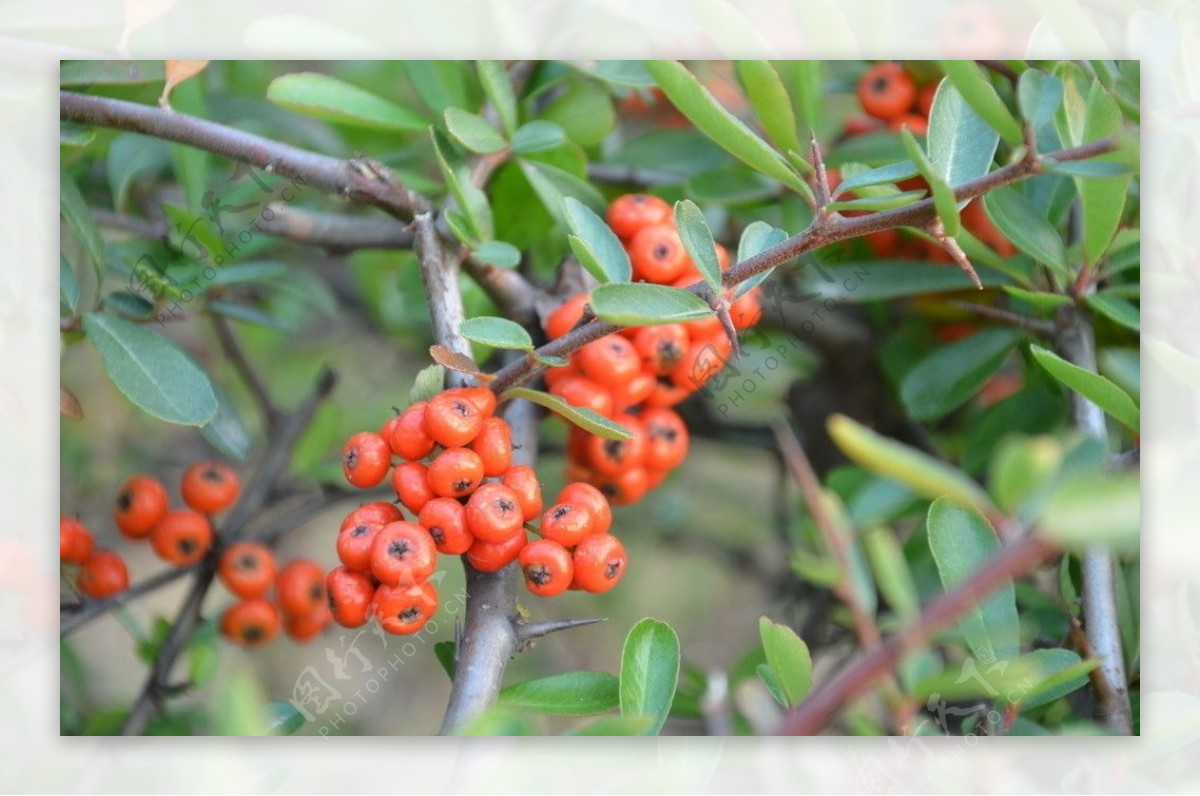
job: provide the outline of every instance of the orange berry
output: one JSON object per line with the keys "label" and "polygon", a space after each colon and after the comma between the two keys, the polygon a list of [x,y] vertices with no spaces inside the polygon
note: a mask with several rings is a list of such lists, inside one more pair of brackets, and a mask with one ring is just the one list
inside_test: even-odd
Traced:
{"label": "orange berry", "polygon": [[418,517],[418,524],[426,529],[432,538],[439,553],[451,555],[459,555],[465,553],[474,541],[474,536],[468,531],[465,509],[462,503],[452,498],[439,497],[429,501],[421,510]]}
{"label": "orange berry", "polygon": [[646,439],[645,464],[647,468],[670,470],[680,465],[686,457],[689,445],[689,434],[683,419],[673,410],[666,408],[652,408],[646,410],[641,417]]}
{"label": "orange berry", "polygon": [[350,437],[343,447],[342,458],[344,476],[349,483],[360,488],[369,488],[378,485],[385,477],[391,464],[391,447],[380,435],[373,432],[359,432]]}
{"label": "orange berry", "polygon": [[847,137],[853,137],[880,130],[883,126],[881,121],[869,115],[861,114],[852,117],[845,122],[844,133]]}
{"label": "orange berry", "polygon": [[645,468],[646,476],[646,484],[647,492],[654,490],[667,478],[671,471],[664,469],[658,469],[650,467]]}
{"label": "orange berry", "polygon": [[206,514],[214,514],[224,510],[235,502],[240,492],[240,480],[237,474],[231,467],[219,462],[198,462],[186,468],[181,481],[181,494],[184,501],[191,509]]}
{"label": "orange berry", "polygon": [[377,532],[387,524],[404,519],[401,511],[392,504],[384,502],[374,502],[360,506],[345,517],[340,526],[336,543],[336,550],[341,563],[349,569],[362,572],[369,572],[371,545]]}
{"label": "orange berry", "polygon": [[425,431],[436,442],[448,448],[463,447],[470,443],[482,428],[485,416],[476,403],[478,396],[468,395],[464,389],[451,389],[438,394],[429,400],[425,408]]}
{"label": "orange berry", "polygon": [[629,244],[629,253],[632,269],[632,276],[635,281],[642,280],[659,284],[670,284],[681,276],[689,266],[690,258],[674,226],[668,223],[643,227],[635,233]]}
{"label": "orange berry", "polygon": [[121,533],[130,539],[141,539],[147,537],[168,509],[168,500],[165,488],[159,480],[146,475],[135,475],[127,480],[118,491],[113,512],[114,521]]}
{"label": "orange berry", "polygon": [[201,560],[212,546],[214,536],[211,524],[204,514],[188,510],[175,510],[167,513],[154,528],[150,538],[155,553],[164,560],[179,566],[191,565]]}
{"label": "orange berry", "polygon": [[541,539],[525,546],[518,557],[527,589],[534,594],[545,597],[555,596],[568,589],[573,577],[573,565],[571,553],[562,545],[546,539]]}
{"label": "orange berry", "polygon": [[653,374],[643,371],[636,375],[626,383],[612,388],[611,393],[615,413],[622,413],[643,403],[656,390],[657,380]]}
{"label": "orange berry", "polygon": [[477,453],[482,462],[484,477],[500,477],[511,467],[513,449],[511,428],[503,418],[491,417],[485,421],[481,430],[471,444],[471,449]]}
{"label": "orange berry", "polygon": [[641,466],[644,460],[646,451],[646,440],[645,431],[638,417],[628,414],[622,414],[613,416],[613,421],[621,425],[633,435],[628,439],[607,439],[595,435],[589,440],[588,455],[588,463],[596,473],[605,476],[614,476],[628,469]]}
{"label": "orange berry", "polygon": [[530,521],[538,516],[543,508],[541,485],[533,468],[526,465],[514,465],[503,476],[501,483],[512,491],[516,496],[521,509],[523,521]]}
{"label": "orange berry", "polygon": [[676,366],[671,375],[671,379],[677,387],[692,392],[701,388],[724,367],[731,352],[731,345],[722,333],[707,339],[702,338],[695,340],[685,355]]}
{"label": "orange berry", "polygon": [[281,621],[279,612],[275,605],[263,598],[254,598],[239,602],[230,607],[223,613],[220,624],[221,634],[235,644],[252,647],[267,643],[278,633]]}
{"label": "orange berry", "polygon": [[577,426],[571,425],[568,430],[566,450],[568,458],[571,462],[586,466],[588,462],[588,455],[589,445],[592,434]]}
{"label": "orange berry", "polygon": [[84,594],[93,598],[100,599],[112,596],[126,590],[129,585],[128,571],[122,558],[116,553],[105,550],[96,550],[82,563],[76,578],[76,586]]}
{"label": "orange berry", "polygon": [[395,418],[391,428],[390,436],[385,436],[393,453],[408,461],[421,460],[432,452],[435,442],[424,430],[426,401],[413,404]]}
{"label": "orange berry", "polygon": [[381,628],[388,633],[402,635],[415,633],[423,627],[436,612],[438,605],[438,595],[433,583],[422,583],[407,586],[395,587],[384,584],[377,588],[373,601],[374,612]]}
{"label": "orange berry", "polygon": [[916,105],[917,112],[922,116],[928,118],[938,86],[938,82],[933,82],[922,87],[917,94]]}
{"label": "orange berry", "polygon": [[482,482],[485,475],[484,463],[482,457],[472,449],[455,447],[446,449],[432,460],[428,467],[427,478],[429,487],[436,496],[460,498],[471,494]]}
{"label": "orange berry", "polygon": [[918,136],[923,136],[927,134],[928,128],[928,122],[925,117],[914,113],[904,113],[889,121],[888,126],[890,130],[897,132],[903,127],[907,127],[912,134]]}
{"label": "orange berry", "polygon": [[598,477],[596,484],[604,495],[613,503],[619,505],[628,505],[636,502],[642,498],[649,489],[649,479],[646,469],[642,467],[635,467],[624,471],[616,476]]}
{"label": "orange berry", "polygon": [[468,387],[458,389],[462,396],[472,403],[484,418],[490,418],[494,413],[497,403],[496,395],[489,387]]}
{"label": "orange berry", "polygon": [[465,512],[467,528],[471,535],[484,542],[499,543],[521,533],[524,520],[523,510],[518,497],[514,491],[500,483],[488,483],[479,487],[466,503]]}
{"label": "orange berry", "polygon": [[389,524],[379,531],[372,544],[371,559],[371,571],[374,577],[383,584],[405,586],[426,581],[433,573],[436,567],[437,553],[433,539],[424,527],[404,521],[397,521]]}
{"label": "orange berry", "polygon": [[559,503],[549,508],[544,514],[540,528],[542,538],[555,542],[565,547],[572,547],[597,530],[597,519],[594,513],[587,507],[572,503]]}
{"label": "orange berry", "polygon": [[339,567],[330,571],[326,579],[326,589],[329,607],[333,620],[343,627],[356,628],[365,624],[371,614],[371,604],[376,588],[375,584],[367,574],[344,567]]}
{"label": "orange berry", "polygon": [[627,567],[627,554],[620,540],[609,534],[591,536],[582,541],[573,552],[574,582],[583,590],[593,593],[603,593],[614,587],[622,577]]}
{"label": "orange berry", "polygon": [[94,547],[94,541],[90,532],[84,524],[77,519],[65,516],[60,516],[60,563],[81,564],[92,554]]}
{"label": "orange berry", "polygon": [[858,97],[863,108],[869,114],[883,120],[891,120],[907,112],[916,100],[917,91],[912,79],[900,64],[893,62],[885,62],[873,66],[866,71],[858,83]]}
{"label": "orange berry", "polygon": [[520,532],[501,542],[487,542],[477,539],[466,553],[468,563],[475,569],[482,572],[493,572],[498,571],[517,559],[527,541],[525,533]]}
{"label": "orange berry", "polygon": [[567,365],[558,367],[549,368],[544,372],[543,377],[548,388],[553,388],[560,381],[568,377],[581,375],[579,370],[574,361],[570,361]]}
{"label": "orange berry", "polygon": [[645,404],[650,407],[671,407],[680,403],[688,397],[692,391],[676,386],[670,378],[660,376],[657,380],[655,390],[645,399]]}
{"label": "orange berry", "polygon": [[669,223],[673,217],[673,210],[670,204],[658,197],[646,194],[627,194],[614,199],[607,209],[606,218],[609,225],[622,241],[628,241],[641,229],[647,226]]}
{"label": "orange berry", "polygon": [[391,480],[392,486],[403,505],[416,515],[429,500],[437,496],[429,485],[427,466],[419,462],[407,462],[397,466],[393,471]]}
{"label": "orange berry", "polygon": [[762,316],[761,293],[761,288],[755,287],[737,298],[730,304],[730,316],[735,329],[742,330],[752,327],[760,321]]}
{"label": "orange berry", "polygon": [[609,392],[589,379],[581,376],[570,376],[557,382],[550,391],[553,395],[558,396],[572,406],[588,408],[607,418],[613,412],[612,398]]}
{"label": "orange berry", "polygon": [[308,642],[322,633],[333,620],[331,611],[326,603],[307,614],[285,616],[284,627],[286,634],[294,641],[300,643]]}
{"label": "orange berry", "polygon": [[248,599],[263,596],[275,581],[276,575],[276,564],[274,554],[264,545],[258,542],[244,541],[235,543],[223,551],[218,562],[217,574],[221,581],[232,594],[243,599]]}
{"label": "orange berry", "polygon": [[567,485],[559,493],[556,500],[560,503],[570,503],[586,510],[593,516],[594,533],[606,533],[611,527],[613,518],[609,501],[601,491],[590,483],[582,482],[575,482]]}
{"label": "orange berry", "polygon": [[573,329],[581,320],[590,296],[586,293],[581,293],[568,299],[547,316],[543,324],[547,337],[551,340],[561,337]]}
{"label": "orange berry", "polygon": [[610,334],[586,345],[576,353],[575,359],[584,377],[602,387],[610,389],[626,383],[641,371],[641,360],[632,343],[621,335]]}
{"label": "orange berry", "polygon": [[690,341],[687,329],[680,323],[638,328],[633,340],[633,344],[645,367],[652,373],[658,375],[667,375],[689,349]]}
{"label": "orange berry", "polygon": [[279,573],[275,583],[276,599],[284,613],[288,615],[304,615],[309,614],[325,606],[327,599],[325,587],[326,575],[321,566],[313,560],[301,558],[290,561]]}

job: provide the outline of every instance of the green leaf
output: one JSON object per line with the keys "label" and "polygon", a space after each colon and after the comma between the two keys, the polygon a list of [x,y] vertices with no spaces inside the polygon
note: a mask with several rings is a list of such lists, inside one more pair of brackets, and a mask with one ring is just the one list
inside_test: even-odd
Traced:
{"label": "green leaf", "polygon": [[999,369],[1010,351],[1022,337],[1015,330],[991,328],[982,330],[954,343],[938,348],[906,373],[900,387],[900,397],[906,409],[913,418],[920,421],[932,421],[940,419],[970,400]]}
{"label": "green leaf", "polygon": [[412,87],[435,116],[441,116],[448,107],[475,107],[479,104],[477,99],[473,98],[467,84],[467,66],[464,61],[448,60],[426,60],[412,59],[398,62]]}
{"label": "green leaf", "polygon": [[[203,149],[172,142],[168,147],[173,170],[178,183],[183,190],[186,206],[190,214],[197,215],[204,213],[203,200],[207,189],[210,159],[209,153]],[[206,118],[208,114],[203,82],[199,80],[189,80],[175,87],[171,96],[171,105],[175,111],[188,114],[198,118]]]}
{"label": "green leaf", "polygon": [[512,148],[515,153],[521,154],[537,152],[554,148],[563,144],[566,140],[566,134],[561,126],[553,122],[545,120],[534,120],[523,125],[515,131],[512,137]]}
{"label": "green leaf", "polygon": [[811,199],[811,191],[803,180],[792,169],[784,158],[723,107],[682,64],[676,61],[646,61],[646,68],[654,77],[658,85],[675,107],[714,142],[756,170],[775,179]]}
{"label": "green leaf", "polygon": [[150,414],[164,421],[187,425],[201,425],[214,418],[218,407],[209,379],[196,363],[173,342],[138,325],[105,313],[89,313],[83,316],[83,328],[101,355],[106,369],[115,386],[135,404]]}
{"label": "green leaf", "polygon": [[1062,294],[1038,291],[1031,291],[1011,286],[1005,285],[1000,287],[1012,297],[1031,304],[1037,310],[1049,312],[1072,303],[1071,297]]}
{"label": "green leaf", "polygon": [[[783,243],[788,237],[786,232],[762,221],[755,220],[746,226],[739,241],[735,262],[739,264]],[[743,295],[762,283],[774,272],[775,268],[771,268],[739,284],[735,291],[737,296]]]}
{"label": "green leaf", "polygon": [[494,234],[492,213],[486,194],[475,186],[451,164],[446,155],[449,142],[434,128],[430,128],[430,133],[434,146],[434,153],[449,192],[470,228],[469,238],[475,240],[490,240]]}
{"label": "green leaf", "polygon": [[188,680],[195,687],[201,687],[210,682],[215,675],[219,665],[220,657],[217,639],[210,639],[198,643],[194,642],[187,645]]}
{"label": "green leaf", "polygon": [[615,126],[616,118],[610,94],[605,88],[596,82],[572,76],[566,82],[566,90],[538,112],[540,119],[557,124],[566,136],[581,147],[598,146]]}
{"label": "green leaf", "polygon": [[920,598],[912,573],[901,546],[892,529],[882,524],[868,529],[861,536],[863,547],[881,593],[897,617],[903,621],[913,620],[920,611]]}
{"label": "green leaf", "polygon": [[242,669],[229,678],[221,680],[211,703],[209,714],[213,723],[212,734],[226,736],[261,736],[270,733],[273,717],[270,713],[258,679],[249,669]]}
{"label": "green leaf", "polygon": [[680,650],[678,637],[670,625],[647,617],[637,623],[627,635],[622,652],[619,689],[621,715],[653,716],[654,721],[644,734],[657,736],[670,711],[680,670]]}
{"label": "green leaf", "polygon": [[513,136],[517,125],[517,106],[510,77],[502,62],[491,60],[478,60],[476,64],[477,74],[485,94],[499,117],[503,128],[509,136]]}
{"label": "green leaf", "polygon": [[103,305],[105,310],[132,320],[142,321],[150,319],[154,312],[154,306],[150,301],[143,297],[127,291],[115,291],[104,296]]}
{"label": "green leaf", "polygon": [[263,261],[259,262],[246,262],[227,265],[217,270],[216,274],[210,281],[211,286],[227,286],[250,283],[263,282],[282,277],[288,273],[289,266],[281,262]]}
{"label": "green leaf", "polygon": [[102,283],[104,271],[108,265],[103,241],[83,197],[75,183],[64,171],[60,175],[60,207],[62,216],[81,246],[84,254],[92,264],[98,288]]}
{"label": "green leaf", "polygon": [[686,322],[712,316],[715,311],[695,294],[686,289],[648,283],[603,284],[592,291],[589,303],[595,316],[607,322],[625,326],[644,326]]}
{"label": "green leaf", "polygon": [[539,734],[536,726],[531,717],[499,707],[492,707],[470,720],[466,726],[455,734],[462,736],[531,736]]}
{"label": "green leaf", "polygon": [[674,204],[674,217],[680,238],[692,261],[712,290],[717,291],[721,286],[721,272],[712,234],[702,211],[694,202],[685,199]]}
{"label": "green leaf", "polygon": [[267,99],[275,104],[315,118],[368,129],[402,131],[416,131],[425,129],[428,122],[415,112],[358,87],[328,75],[308,72],[282,75],[271,82],[267,89]]}
{"label": "green leaf", "polygon": [[797,116],[801,129],[816,131],[821,129],[821,110],[824,104],[824,97],[822,91],[822,62],[818,60],[793,60],[780,63],[779,68],[784,70],[784,77],[792,92]]}
{"label": "green leaf", "polygon": [[523,387],[514,387],[505,392],[503,398],[523,398],[554,412],[573,424],[591,433],[606,439],[617,440],[632,439],[632,434],[622,426],[588,408],[572,406],[557,396]]}
{"label": "green leaf", "polygon": [[760,636],[766,659],[784,697],[786,707],[794,707],[806,697],[811,687],[812,679],[812,660],[807,645],[790,627],[775,623],[763,615],[759,622]]}
{"label": "green leaf", "polygon": [[968,104],[957,89],[947,81],[943,81],[937,90],[930,113],[927,140],[928,157],[938,175],[952,188],[957,188],[969,181],[985,175],[990,169],[998,144],[999,136]]}
{"label": "green leaf", "polygon": [[217,410],[212,419],[200,427],[202,435],[214,448],[226,456],[239,461],[244,460],[250,449],[251,441],[249,433],[237,413],[226,393],[214,382],[210,380],[209,384],[217,403]]}
{"label": "green leaf", "polygon": [[473,258],[479,262],[504,268],[512,268],[517,266],[521,259],[521,252],[513,245],[502,241],[493,240],[483,242],[475,246],[472,251]]}
{"label": "green leaf", "polygon": [[1140,310],[1130,302],[1110,293],[1099,293],[1086,297],[1085,301],[1091,309],[1109,318],[1118,324],[1134,331],[1140,331]]}
{"label": "green leaf", "polygon": [[575,198],[594,212],[604,212],[605,201],[597,189],[589,183],[562,169],[545,163],[523,159],[518,159],[519,166],[540,200],[557,222],[565,222],[563,210],[563,201],[565,197]]}
{"label": "green leaf", "polygon": [[835,201],[829,204],[828,209],[833,210],[880,211],[897,208],[912,204],[924,198],[927,193],[922,189],[908,191],[888,193],[883,195],[873,196],[865,196],[852,199]]}
{"label": "green leaf", "polygon": [[1140,351],[1136,348],[1118,348],[1114,347],[1100,350],[1097,354],[1098,362],[1098,370],[1131,395],[1135,401],[1140,401],[1140,387],[1141,383],[1140,372],[1141,360]]}
{"label": "green leaf", "polygon": [[563,734],[573,736],[639,736],[646,735],[655,722],[654,716],[608,716],[589,723]]}
{"label": "green leaf", "polygon": [[305,716],[294,706],[289,702],[269,702],[266,707],[268,733],[272,735],[292,735],[302,728],[306,722]]}
{"label": "green leaf", "polygon": [[1009,701],[1016,703],[1022,711],[1028,711],[1054,701],[1085,686],[1088,681],[1088,673],[1100,665],[1098,660],[1083,661],[1076,652],[1061,648],[1047,648],[1032,651],[1021,656],[1014,664],[1020,670],[1022,687],[1010,692]]}
{"label": "green leaf", "polygon": [[654,79],[646,69],[642,61],[634,60],[599,60],[595,61],[576,61],[570,62],[571,66],[606,82],[636,88],[648,88],[655,85]]}
{"label": "green leaf", "polygon": [[[1098,261],[1107,250],[1119,226],[1131,177],[1126,175],[1111,177],[1076,178],[1081,208],[1083,251],[1085,263],[1091,265]],[[1123,127],[1123,118],[1118,104],[1099,83],[1094,83],[1088,96],[1083,129],[1083,142],[1093,141],[1120,134]],[[1114,152],[1093,162],[1106,162],[1121,156]]]}
{"label": "green leaf", "polygon": [[969,106],[1013,147],[1020,146],[1023,142],[1021,127],[987,79],[981,68],[974,61],[958,60],[940,60],[939,64],[945,73],[947,78],[958,91]]}
{"label": "green leaf", "polygon": [[419,371],[410,390],[409,400],[410,404],[428,400],[443,390],[445,383],[445,368],[439,364],[433,364]]}
{"label": "green leaf", "polygon": [[1055,113],[1063,99],[1063,84],[1057,77],[1035,69],[1029,69],[1022,73],[1018,81],[1018,104],[1025,119],[1035,130],[1052,123]]}
{"label": "green leaf", "polygon": [[900,135],[909,157],[929,184],[932,191],[936,212],[942,223],[946,236],[952,236],[958,233],[960,226],[958,207],[951,189],[926,156],[916,138],[908,128],[904,127],[900,131]]}
{"label": "green leaf", "polygon": [[508,686],[499,693],[498,704],[502,707],[517,710],[551,715],[572,716],[588,716],[606,712],[619,707],[619,679],[610,673],[587,671],[579,671],[545,677]]}
{"label": "green leaf", "polygon": [[617,236],[600,216],[583,203],[572,197],[564,197],[563,202],[563,216],[573,234],[568,240],[579,261],[602,285],[606,283],[628,283],[631,277],[631,267],[628,255]]}
{"label": "green leaf", "polygon": [[833,414],[827,422],[827,430],[834,443],[853,461],[868,470],[906,484],[916,493],[931,498],[948,497],[962,503],[986,508],[991,506],[990,499],[984,490],[963,472],[931,456],[880,435],[844,415]]}
{"label": "green leaf", "polygon": [[788,699],[781,684],[778,676],[770,665],[766,663],[761,663],[756,668],[756,674],[777,704],[784,708],[789,707]]}
{"label": "green leaf", "polygon": [[1044,160],[1046,169],[1055,173],[1079,177],[1094,178],[1117,177],[1128,176],[1132,174],[1132,170],[1127,164],[1115,162],[1096,160],[1074,161],[1055,161],[1051,155]]}
{"label": "green leaf", "polygon": [[448,134],[469,151],[482,154],[488,154],[502,150],[507,146],[507,142],[494,127],[481,117],[457,107],[450,107],[445,110],[444,118]]}
{"label": "green leaf", "polygon": [[990,465],[988,483],[999,507],[1012,515],[1031,497],[1049,485],[1062,464],[1064,453],[1063,446],[1055,438],[1048,436],[1029,437],[1015,433],[1002,440],[992,457]]}
{"label": "green leaf", "polygon": [[79,298],[79,286],[74,271],[64,255],[60,254],[60,303],[72,314],[77,310]]}
{"label": "green leaf", "polygon": [[455,676],[456,668],[457,664],[455,659],[456,655],[456,646],[454,641],[441,641],[434,644],[434,648],[435,656],[449,678],[453,680]]}
{"label": "green leaf", "polygon": [[[886,184],[890,185],[902,180],[912,177],[919,173],[918,167],[910,160],[903,160],[884,166],[867,169],[857,164],[846,164],[842,169],[844,177],[840,183],[835,187],[833,193],[835,197],[851,191],[872,186]],[[858,165],[858,169],[850,168]]]}
{"label": "green leaf", "polygon": [[1140,428],[1140,413],[1132,398],[1107,378],[1071,363],[1048,350],[1036,345],[1030,345],[1030,351],[1036,361],[1059,382],[1092,402],[1136,433]]}
{"label": "green leaf", "polygon": [[159,82],[165,80],[165,62],[161,60],[101,60],[65,60],[61,62],[59,81],[61,87],[92,85],[124,85]]}
{"label": "green leaf", "polygon": [[[982,515],[947,498],[938,498],[930,506],[928,517],[928,540],[944,589],[948,592],[967,580],[1000,552],[1000,543],[993,528]],[[1013,586],[1010,580],[980,604],[972,607],[958,624],[971,651],[985,663],[1010,660],[1019,654],[1020,644],[1019,623]]]}
{"label": "green leaf", "polygon": [[[821,266],[828,278],[816,273],[811,275],[805,285],[806,289],[814,291],[822,298],[858,303],[869,301],[880,301],[915,295],[972,290],[974,286],[969,277],[957,268],[900,260],[872,260],[868,261],[853,261]],[[1008,277],[981,266],[977,271],[984,287],[995,287],[1011,281]]]}
{"label": "green leaf", "polygon": [[1080,474],[1064,479],[1049,498],[1038,524],[1039,532],[1045,537],[1065,546],[1080,548],[1102,545],[1130,552],[1137,552],[1140,532],[1140,484],[1136,473],[1093,472]]}
{"label": "green leaf", "polygon": [[986,194],[983,198],[984,208],[988,217],[1001,233],[1019,249],[1040,263],[1050,268],[1064,281],[1070,280],[1062,237],[1036,209],[1023,194],[1011,187],[1002,187]]}
{"label": "green leaf", "polygon": [[116,136],[109,147],[106,159],[106,173],[110,189],[113,195],[113,207],[119,212],[126,210],[129,189],[137,179],[159,173],[170,163],[170,152],[166,143],[162,140],[131,133]]}
{"label": "green leaf", "polygon": [[519,324],[504,318],[492,316],[482,316],[464,320],[459,328],[460,333],[468,339],[494,348],[529,351],[534,347],[529,333]]}
{"label": "green leaf", "polygon": [[795,117],[790,97],[779,75],[770,62],[763,60],[737,60],[735,64],[736,72],[749,101],[769,141],[778,149],[784,151],[791,150],[802,151],[803,147],[797,134]]}

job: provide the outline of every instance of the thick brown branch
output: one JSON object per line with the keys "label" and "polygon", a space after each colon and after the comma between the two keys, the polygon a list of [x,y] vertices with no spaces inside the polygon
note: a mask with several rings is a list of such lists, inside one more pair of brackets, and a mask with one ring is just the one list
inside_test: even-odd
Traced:
{"label": "thick brown branch", "polygon": [[846,705],[870,689],[882,678],[892,673],[905,657],[923,644],[938,631],[956,621],[1007,582],[1027,574],[1056,554],[1057,548],[1036,536],[1026,536],[1003,550],[959,586],[930,603],[913,624],[884,641],[882,645],[864,654],[843,670],[839,676],[816,690],[801,704],[788,714],[779,733],[787,735],[814,735],[827,726]]}

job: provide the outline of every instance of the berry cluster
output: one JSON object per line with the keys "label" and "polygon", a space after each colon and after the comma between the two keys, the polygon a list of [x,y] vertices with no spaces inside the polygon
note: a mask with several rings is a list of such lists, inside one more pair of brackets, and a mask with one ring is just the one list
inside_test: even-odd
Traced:
{"label": "berry cluster", "polygon": [[[608,440],[572,427],[568,441],[569,477],[594,484],[616,504],[634,503],[660,484],[687,456],[689,436],[684,420],[671,408],[705,385],[718,372],[732,353],[732,345],[717,317],[709,317],[693,322],[627,328],[588,344],[574,354],[566,366],[549,369],[544,376],[551,392],[574,406],[587,407],[627,428],[633,435],[630,440]],[[672,206],[658,197],[631,193],[615,199],[608,208],[606,220],[628,250],[634,280],[681,287],[691,286],[702,279],[674,228]],[[590,296],[582,293],[566,301],[545,319],[544,328],[548,338],[557,339],[575,327],[583,316]],[[761,317],[760,291],[757,287],[734,300],[729,308],[734,327],[740,330],[755,325]],[[718,262],[723,270],[731,265],[728,251],[717,243]]]}
{"label": "berry cluster", "polygon": [[[217,578],[238,601],[224,612],[219,625],[224,636],[235,643],[251,646],[267,642],[283,627],[292,639],[305,642],[323,631],[330,619],[325,592],[325,573],[317,563],[303,559],[293,560],[277,572],[275,556],[266,545],[251,541],[233,543],[219,553]],[[179,487],[186,508],[171,509],[165,485],[155,477],[138,473],[124,482],[118,491],[111,516],[122,536],[132,541],[148,540],[158,557],[179,567],[198,563],[219,542],[210,518],[235,504],[241,489],[238,473],[224,463],[205,461],[192,464],[184,472]],[[79,519],[60,517],[60,563],[79,566],[75,581],[80,593],[98,599],[118,594],[129,587],[128,568],[118,552],[96,549],[91,532]],[[266,598],[274,585],[275,602]]]}
{"label": "berry cluster", "polygon": [[[558,503],[544,512],[541,486],[532,467],[512,464],[512,431],[505,419],[495,416],[496,397],[488,388],[449,389],[425,401],[417,402],[387,421],[378,433],[365,431],[354,434],[343,446],[343,472],[348,482],[362,489],[376,486],[389,476],[399,502],[416,520],[408,521],[399,506],[386,502],[371,502],[354,509],[342,522],[335,547],[342,565],[328,574],[327,587],[333,619],[347,628],[362,626],[373,614],[385,631],[397,634],[415,633],[434,615],[439,596],[429,579],[436,569],[438,554],[461,555],[478,571],[494,572],[519,559],[530,591],[547,597],[571,588],[602,593],[617,584],[628,562],[622,544],[609,533],[612,513],[602,493],[586,484],[571,484],[558,495]],[[527,530],[540,534],[542,539],[529,544]],[[531,524],[541,515],[540,529]]]}

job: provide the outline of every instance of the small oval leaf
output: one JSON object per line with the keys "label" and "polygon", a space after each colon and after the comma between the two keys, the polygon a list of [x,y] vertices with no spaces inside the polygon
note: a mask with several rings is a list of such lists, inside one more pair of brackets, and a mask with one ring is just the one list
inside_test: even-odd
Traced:
{"label": "small oval leaf", "polygon": [[550,715],[573,716],[583,716],[599,714],[617,708],[619,704],[619,681],[617,677],[605,672],[577,671],[531,680],[506,687],[499,694],[498,703],[501,707]]}
{"label": "small oval leaf", "polygon": [[943,60],[938,62],[946,74],[948,80],[955,86],[972,109],[1008,142],[1012,146],[1016,147],[1022,144],[1023,138],[1020,125],[996,92],[981,69],[974,61],[962,60]]}
{"label": "small oval leaf", "polygon": [[647,283],[604,284],[592,291],[589,304],[596,317],[604,321],[624,326],[642,326],[686,322],[712,316],[715,311],[695,294],[685,289]]}
{"label": "small oval leaf", "polygon": [[508,145],[503,136],[482,117],[457,107],[450,107],[445,110],[444,118],[448,134],[469,151],[481,154],[489,154],[503,149]]}
{"label": "small oval leaf", "polygon": [[502,399],[523,398],[554,412],[570,422],[591,433],[606,439],[619,440],[632,439],[632,434],[622,426],[588,408],[572,406],[557,396],[523,387],[514,387],[504,393]]}
{"label": "small oval leaf", "polygon": [[527,351],[533,350],[533,342],[529,334],[522,326],[505,318],[490,316],[482,316],[465,320],[460,326],[459,332],[468,339],[494,348]]}
{"label": "small oval leaf", "polygon": [[719,290],[721,283],[721,272],[712,234],[703,213],[697,205],[690,200],[683,200],[675,203],[674,216],[679,236],[692,261],[708,285],[715,291]]}
{"label": "small oval leaf", "polygon": [[651,716],[654,720],[644,734],[657,735],[670,712],[674,697],[680,668],[680,649],[678,637],[670,625],[647,617],[637,623],[627,636],[622,650],[620,684],[620,707],[622,715]]}
{"label": "small oval leaf", "polygon": [[1048,350],[1036,345],[1030,345],[1030,352],[1036,361],[1059,382],[1095,404],[1136,433],[1140,430],[1140,413],[1132,398],[1109,379],[1071,363]]}
{"label": "small oval leaf", "polygon": [[760,637],[767,661],[788,707],[794,707],[806,697],[811,687],[812,677],[812,660],[807,644],[789,627],[773,622],[765,616],[760,618]]}
{"label": "small oval leaf", "polygon": [[631,267],[628,255],[617,236],[603,220],[584,203],[568,195],[562,199],[563,215],[573,234],[570,239],[570,245],[582,264],[601,284],[630,282]]}
{"label": "small oval leaf", "polygon": [[267,88],[267,99],[283,107],[320,119],[370,129],[409,131],[423,130],[428,124],[419,114],[368,91],[328,75],[304,72],[284,75],[273,80]]}

